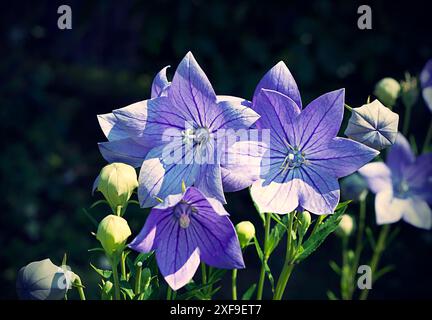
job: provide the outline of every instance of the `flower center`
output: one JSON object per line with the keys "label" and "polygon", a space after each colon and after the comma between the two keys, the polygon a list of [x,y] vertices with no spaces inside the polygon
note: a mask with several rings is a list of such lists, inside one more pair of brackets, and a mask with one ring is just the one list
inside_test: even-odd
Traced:
{"label": "flower center", "polygon": [[179,202],[174,209],[174,215],[178,222],[181,228],[185,229],[189,227],[191,220],[191,215],[196,209],[187,203],[185,202]]}
{"label": "flower center", "polygon": [[198,144],[200,146],[204,145],[210,140],[211,136],[210,130],[208,128],[204,127],[200,127],[196,128],[189,128],[182,131],[183,141],[184,143],[189,144],[193,143],[194,142]]}
{"label": "flower center", "polygon": [[288,152],[281,167],[284,171],[300,167],[306,162],[305,155],[304,153],[296,148],[291,148]]}
{"label": "flower center", "polygon": [[402,198],[408,196],[409,190],[410,189],[408,183],[404,180],[401,181],[401,182],[396,185],[395,191],[397,196]]}

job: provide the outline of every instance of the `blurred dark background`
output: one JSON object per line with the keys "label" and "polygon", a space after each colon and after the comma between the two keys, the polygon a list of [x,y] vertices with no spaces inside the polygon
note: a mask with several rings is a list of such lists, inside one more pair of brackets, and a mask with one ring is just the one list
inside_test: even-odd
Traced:
{"label": "blurred dark background", "polygon": [[[91,196],[91,187],[94,179],[105,162],[99,153],[96,143],[105,140],[95,116],[149,97],[150,86],[154,74],[166,65],[176,66],[188,50],[192,51],[210,79],[217,93],[241,96],[250,99],[255,86],[263,74],[279,60],[285,61],[296,78],[305,104],[317,95],[345,86],[347,103],[354,107],[364,103],[378,80],[386,75],[402,80],[405,70],[417,75],[427,59],[432,57],[431,17],[426,2],[412,1],[403,3],[378,1],[371,2],[374,29],[362,31],[357,28],[359,2],[318,0],[273,4],[269,1],[235,1],[217,2],[200,0],[175,2],[161,1],[17,1],[0,3],[0,109],[2,141],[0,164],[1,180],[0,253],[0,298],[15,298],[15,276],[20,267],[32,261],[49,257],[59,265],[64,252],[68,253],[68,262],[88,287],[96,288],[97,278],[87,263],[104,264],[98,253],[87,253],[88,249],[98,245],[90,232],[96,231],[82,211],[101,196]],[[398,298],[432,298],[431,234],[401,223],[401,232],[383,258],[383,264],[394,264],[397,270],[383,277],[374,287],[369,298],[383,299]],[[294,271],[286,296],[291,299],[326,299],[327,289],[337,290],[339,280],[327,264],[330,259],[340,262],[340,240],[332,235],[315,254]],[[255,222],[261,238],[262,232],[247,191],[228,195],[228,207],[234,223],[249,218]],[[422,143],[431,115],[420,99],[413,111],[411,131],[418,143]],[[247,270],[239,273],[239,291],[258,278],[258,259],[251,248],[246,254]],[[57,7],[62,4],[71,5],[73,14],[73,30],[58,30],[57,25]],[[138,232],[144,221],[144,211],[131,206],[126,216],[134,233]],[[271,262],[277,274],[283,257],[282,248],[272,256]],[[100,206],[90,211],[98,220],[110,213],[107,207]],[[368,220],[374,229],[373,196],[369,196]],[[229,287],[225,286],[216,298],[230,298]],[[87,294],[96,299],[98,292],[89,290]],[[357,207],[354,203],[349,210],[355,216]],[[403,116],[402,105],[394,109]]]}

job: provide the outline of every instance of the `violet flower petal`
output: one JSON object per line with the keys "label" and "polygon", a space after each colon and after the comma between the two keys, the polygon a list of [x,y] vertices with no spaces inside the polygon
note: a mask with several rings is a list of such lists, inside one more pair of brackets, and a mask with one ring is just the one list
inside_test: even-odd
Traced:
{"label": "violet flower petal", "polygon": [[398,134],[394,145],[390,149],[387,156],[386,162],[393,174],[399,176],[397,177],[402,177],[404,169],[408,166],[414,163],[415,159],[415,156],[412,151],[409,143],[405,137],[401,134]]}
{"label": "violet flower petal", "polygon": [[302,108],[302,104],[300,94],[296,83],[291,73],[288,68],[283,61],[280,61],[265,74],[258,84],[254,92],[253,105],[256,105],[256,100],[260,93],[262,89],[267,89],[276,91],[281,93],[289,97],[296,103],[299,108]]}
{"label": "violet flower petal", "polygon": [[391,172],[389,168],[385,163],[381,162],[374,162],[367,164],[358,170],[358,171],[366,180],[368,184],[370,190],[374,193],[378,193],[385,190],[392,188],[392,183]]}
{"label": "violet flower petal", "polygon": [[339,138],[337,137],[317,148],[311,153],[307,153],[307,159],[312,165],[320,168],[327,172],[334,177],[340,178],[351,174],[358,170],[358,168],[364,165],[377,156],[379,152],[358,142],[343,138]]}
{"label": "violet flower petal", "polygon": [[137,143],[137,142],[130,138],[125,139],[105,142],[98,143],[99,150],[106,161],[110,163],[115,162],[120,162],[128,164],[134,167],[140,167],[147,155],[150,150],[150,148]]}
{"label": "violet flower petal", "polygon": [[169,87],[170,83],[167,78],[166,71],[170,66],[167,66],[163,68],[163,69],[159,71],[153,80],[151,90],[151,98],[155,98],[164,95],[166,95],[166,89]]}
{"label": "violet flower petal", "polygon": [[296,146],[307,154],[324,143],[337,136],[343,118],[345,89],[340,89],[322,95],[313,101],[302,111],[298,117],[297,124],[295,127],[296,133]]}

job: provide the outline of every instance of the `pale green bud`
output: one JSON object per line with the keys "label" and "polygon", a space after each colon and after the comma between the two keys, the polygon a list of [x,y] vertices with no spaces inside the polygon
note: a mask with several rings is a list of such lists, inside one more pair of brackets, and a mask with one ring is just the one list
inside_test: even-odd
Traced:
{"label": "pale green bud", "polygon": [[239,223],[238,223],[235,228],[239,239],[240,244],[242,248],[246,247],[253,238],[254,238],[255,234],[255,228],[253,224],[251,222],[247,221],[243,221]]}
{"label": "pale green bud", "polygon": [[125,246],[127,238],[131,235],[131,231],[126,220],[120,216],[112,215],[108,215],[100,222],[98,228],[96,237],[100,242],[107,255],[112,258],[116,258],[123,250]]}
{"label": "pale green bud", "polygon": [[350,215],[346,214],[344,214],[341,219],[339,223],[339,225],[336,231],[339,236],[350,236],[352,233],[354,229],[354,221]]}
{"label": "pale green bud", "polygon": [[409,73],[405,73],[405,80],[401,81],[401,86],[402,90],[401,92],[402,100],[404,104],[406,107],[411,108],[416,102],[418,98],[419,94],[418,81],[416,77],[412,77]]}
{"label": "pale green bud", "polygon": [[392,78],[384,78],[378,82],[375,87],[374,94],[383,104],[389,107],[393,107],[395,104],[400,92],[401,88],[399,82]]}
{"label": "pale green bud", "polygon": [[311,216],[309,212],[308,211],[304,211],[300,213],[299,218],[299,223],[298,230],[300,239],[301,238],[305,235],[308,229],[311,224]]}
{"label": "pale green bud", "polygon": [[114,212],[116,214],[118,206],[125,207],[134,190],[138,185],[136,170],[133,167],[123,163],[113,163],[104,167],[101,171],[98,180],[98,185],[97,189],[103,194]]}

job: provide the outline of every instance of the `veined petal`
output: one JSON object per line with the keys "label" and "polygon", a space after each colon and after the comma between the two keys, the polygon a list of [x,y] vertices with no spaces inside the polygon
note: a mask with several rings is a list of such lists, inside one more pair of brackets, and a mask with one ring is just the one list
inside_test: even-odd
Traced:
{"label": "veined petal", "polygon": [[160,237],[156,240],[157,244],[156,253],[156,259],[161,273],[167,282],[173,290],[177,290],[187,284],[193,277],[200,263],[200,252],[198,245],[193,237],[191,237],[190,227],[185,229],[180,227],[177,219],[170,219],[165,231],[160,233]]}
{"label": "veined petal", "polygon": [[281,93],[287,96],[293,100],[297,105],[300,109],[302,106],[301,97],[296,83],[291,73],[287,67],[284,62],[281,61],[268,71],[260,81],[257,86],[254,93],[253,103],[255,106],[256,99],[260,93],[261,89],[267,89],[276,91]]}
{"label": "veined petal", "polygon": [[399,133],[396,139],[395,143],[390,149],[387,156],[386,162],[388,166],[391,170],[393,174],[397,175],[398,177],[402,177],[404,169],[408,166],[414,163],[415,157],[412,151],[409,143],[405,137],[400,133]]}
{"label": "veined petal", "polygon": [[141,207],[145,208],[155,206],[157,203],[156,196],[163,199],[172,194],[176,194],[181,193],[182,180],[186,186],[190,186],[194,183],[198,170],[198,165],[189,159],[194,156],[191,150],[185,149],[185,151],[180,143],[178,147],[174,152],[181,150],[180,154],[173,159],[171,153],[166,152],[165,147],[158,147],[151,150],[142,164],[139,176],[138,196],[140,201]]}
{"label": "veined petal", "polygon": [[314,100],[302,111],[297,119],[296,132],[296,145],[307,154],[308,152],[312,152],[322,144],[336,137],[343,119],[344,103],[344,97],[345,93],[344,89],[333,91],[323,95]]}
{"label": "veined petal", "polygon": [[315,149],[312,153],[307,153],[307,159],[313,166],[317,166],[336,178],[340,178],[348,175],[354,172],[377,156],[379,152],[367,146],[352,140],[337,137]]}
{"label": "veined petal", "polygon": [[176,107],[172,105],[170,100],[166,97],[159,97],[154,99],[139,102],[127,107],[113,111],[121,126],[127,130],[131,137],[141,144],[151,147],[159,146],[164,143],[167,137],[177,136],[181,136],[182,131],[187,127],[187,119],[182,116],[180,111]]}
{"label": "veined petal", "polygon": [[161,237],[161,231],[166,231],[168,225],[172,224],[172,208],[163,210],[159,209],[153,209],[147,218],[144,226],[138,235],[128,246],[132,249],[143,253],[147,253],[155,249],[155,239]]}
{"label": "veined petal", "polygon": [[166,71],[170,66],[166,66],[161,70],[158,73],[155,77],[152,83],[151,92],[151,98],[153,98],[161,96],[166,94],[165,90],[166,90],[170,83],[167,78]]}
{"label": "veined petal", "polygon": [[227,129],[232,129],[237,130],[242,129],[246,129],[253,125],[259,118],[259,115],[252,109],[244,105],[243,102],[247,100],[240,100],[232,99],[218,102],[215,108],[214,104],[212,108],[206,112],[206,118],[208,123],[206,123],[210,130]]}
{"label": "veined petal", "polygon": [[256,127],[261,130],[266,129],[270,129],[271,147],[279,149],[286,149],[288,148],[287,144],[293,145],[297,139],[295,131],[296,121],[297,116],[300,114],[300,109],[292,99],[276,91],[268,90],[263,89],[256,98],[254,105],[255,110],[261,115],[260,119],[256,122]]}
{"label": "veined petal", "polygon": [[216,95],[206,75],[196,61],[191,52],[188,52],[179,65],[175,73],[170,88],[169,97],[174,105],[182,112],[183,116],[194,121],[202,127],[204,127],[206,123],[206,110],[208,110],[216,105]]}
{"label": "veined petal", "polygon": [[101,128],[104,134],[107,138],[109,141],[113,141],[118,140],[129,138],[129,136],[126,130],[123,129],[116,118],[113,113],[106,113],[108,114],[97,115],[98,121]]}
{"label": "veined petal", "polygon": [[264,143],[256,141],[238,141],[228,148],[226,150],[221,159],[221,170],[223,187],[225,192],[231,192],[238,191],[250,186],[255,181],[259,178],[261,170],[261,162],[264,155],[267,150],[267,147]]}
{"label": "veined petal", "polygon": [[139,167],[142,163],[150,150],[150,148],[140,144],[130,138],[124,139],[98,143],[99,150],[104,158],[106,160],[110,163],[116,162],[120,162],[128,164],[134,167]]}
{"label": "veined petal", "polygon": [[323,170],[309,166],[302,166],[300,170],[301,181],[298,185],[299,191],[299,205],[304,209],[315,214],[329,214],[333,213],[340,199],[340,194],[339,185],[337,179]]}
{"label": "veined petal", "polygon": [[219,163],[213,164],[203,164],[199,165],[198,174],[195,181],[194,185],[205,195],[209,197],[213,197],[224,204],[226,203],[226,201],[223,190],[221,171],[221,167]]}
{"label": "veined petal", "polygon": [[367,164],[358,170],[358,171],[366,180],[368,184],[370,190],[374,193],[378,193],[385,190],[392,189],[392,181],[391,172],[387,165],[383,162],[373,162]]}
{"label": "veined petal", "polygon": [[234,269],[244,268],[244,264],[240,246],[234,227],[228,216],[220,216],[207,206],[201,208],[198,204],[196,213],[192,216],[190,228],[190,233],[196,240],[200,249],[200,256],[202,260],[209,265],[217,268]]}
{"label": "veined petal", "polygon": [[226,95],[217,95],[217,103],[224,102],[228,102],[242,105],[246,107],[252,107],[252,102],[239,97]]}
{"label": "veined petal", "polygon": [[271,180],[261,179],[254,182],[251,188],[251,195],[253,200],[261,212],[270,212],[280,214],[287,214],[296,209],[299,205],[299,186],[301,182],[299,172],[299,170],[288,170],[288,171],[275,177]]}

